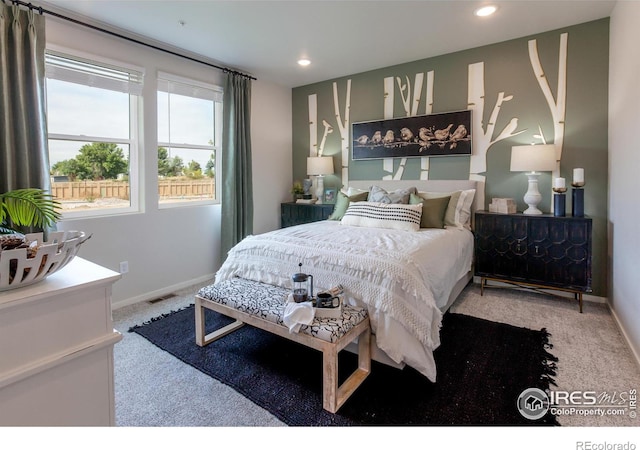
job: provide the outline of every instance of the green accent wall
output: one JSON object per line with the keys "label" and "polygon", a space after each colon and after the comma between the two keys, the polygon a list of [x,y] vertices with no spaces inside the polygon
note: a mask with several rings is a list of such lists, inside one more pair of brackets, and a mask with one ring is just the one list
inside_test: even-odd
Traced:
{"label": "green accent wall", "polygon": [[[344,120],[348,79],[350,81],[349,123],[346,129],[346,139],[349,146],[348,180],[381,179],[390,173],[383,169],[383,160],[351,160],[351,123],[384,119],[385,78],[394,77],[393,118],[406,116],[401,92],[395,79],[408,80],[413,91],[416,73],[424,73],[424,79],[417,115],[426,114],[427,72],[433,71],[433,100],[431,113],[439,113],[469,109],[470,65],[483,63],[484,108],[482,114],[482,131],[472,126],[471,134],[476,154],[476,137],[486,130],[500,93],[511,98],[502,103],[496,118],[492,140],[497,140],[486,150],[486,169],[473,175],[485,177],[485,208],[493,197],[511,197],[517,200],[520,211],[526,208],[523,197],[527,189],[527,178],[523,173],[509,172],[511,146],[543,142],[537,136],[541,129],[547,143],[555,143],[554,123],[549,104],[538,82],[530,58],[529,41],[536,40],[538,56],[553,97],[557,101],[561,36],[566,33],[566,104],[560,174],[570,187],[573,168],[582,167],[585,171],[585,214],[593,218],[593,295],[607,296],[607,186],[609,18],[495,44],[397,65],[295,88],[292,93],[293,137],[293,181],[306,178],[306,157],[318,149],[310,146],[310,132],[309,95],[315,95],[317,100],[317,144],[321,142],[324,130],[323,120],[333,128],[327,135],[323,151],[323,156],[333,156],[336,174],[325,177],[325,187],[339,187],[343,185],[341,174],[343,144],[334,103],[334,82],[336,83],[339,115]],[[470,179],[470,156],[429,157],[428,179]],[[547,172],[540,175],[541,210],[549,213],[552,201],[552,174]],[[421,179],[421,158],[408,158],[401,179]],[[515,117],[518,125],[506,139],[497,139],[501,132]],[[571,189],[567,193],[567,214],[571,214]],[[401,162],[398,157],[394,160],[393,175]],[[418,42],[403,45],[422,45]]]}

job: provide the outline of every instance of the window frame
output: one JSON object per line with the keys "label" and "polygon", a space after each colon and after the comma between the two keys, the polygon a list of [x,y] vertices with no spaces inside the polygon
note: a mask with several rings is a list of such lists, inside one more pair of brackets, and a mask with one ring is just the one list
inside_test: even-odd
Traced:
{"label": "window frame", "polygon": [[[98,218],[143,212],[143,206],[141,202],[141,192],[140,155],[141,147],[140,142],[141,128],[144,122],[144,118],[140,114],[142,107],[145,76],[145,68],[93,54],[54,45],[46,45],[45,53],[86,61],[99,66],[113,67],[139,74],[142,85],[137,93],[129,93],[129,139],[109,138],[87,135],[71,135],[60,133],[50,133],[47,128],[47,145],[50,140],[85,142],[102,142],[129,145],[129,155],[128,159],[129,169],[128,179],[129,183],[129,207],[101,208],[79,211],[63,210],[61,220]],[[96,87],[89,84],[65,80],[83,86]],[[53,77],[48,77],[45,68],[45,79],[60,79]],[[49,171],[52,166],[49,162]],[[48,99],[47,93],[44,99]]]}
{"label": "window frame", "polygon": [[[214,132],[213,137],[214,142],[213,146],[193,144],[181,144],[161,141],[157,135],[157,147],[210,150],[214,152],[215,156],[214,180],[215,196],[211,199],[178,201],[172,202],[161,203],[157,188],[156,191],[158,209],[182,208],[191,206],[216,205],[221,203],[220,194],[221,185],[220,174],[222,151],[222,117],[224,100],[223,93],[223,88],[217,85],[178,75],[168,72],[158,70],[156,76],[156,100],[159,92],[171,93],[166,90],[161,90],[161,83],[176,83],[187,86],[196,88],[205,89],[213,92],[214,99],[210,99],[214,102],[214,118],[213,122]],[[156,124],[158,123],[159,107],[157,102],[156,119]],[[160,181],[156,170],[156,182]],[[156,167],[157,165],[157,150],[156,152]],[[167,126],[171,126],[170,119]],[[159,129],[156,134],[159,135]]]}

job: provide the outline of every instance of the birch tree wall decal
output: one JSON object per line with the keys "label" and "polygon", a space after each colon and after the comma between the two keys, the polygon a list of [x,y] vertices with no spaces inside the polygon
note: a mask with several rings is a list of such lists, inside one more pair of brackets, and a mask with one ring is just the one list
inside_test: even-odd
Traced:
{"label": "birch tree wall decal", "polygon": [[546,99],[553,118],[554,130],[554,143],[556,147],[556,169],[553,173],[553,177],[559,176],[564,137],[566,102],[567,53],[568,33],[561,33],[560,38],[559,51],[558,72],[557,98],[554,99],[548,80],[544,73],[539,57],[536,38],[528,41],[528,48],[530,61],[537,81]]}
{"label": "birch tree wall decal", "polygon": [[350,113],[351,91],[351,79],[348,79],[347,82],[344,106],[344,117],[343,119],[340,113],[337,82],[333,82],[333,92],[335,116],[340,134],[341,138],[342,166],[342,182],[344,186],[348,186],[348,175],[349,153],[350,144],[349,143],[349,128]]}
{"label": "birch tree wall decal", "polygon": [[322,119],[324,130],[320,145],[318,145],[317,140],[317,98],[316,94],[311,94],[308,102],[309,110],[309,134],[310,138],[309,149],[309,156],[313,157],[318,156],[323,156],[327,135],[333,132],[333,128],[326,120]]}
{"label": "birch tree wall decal", "polygon": [[309,156],[313,157],[318,156],[317,131],[317,94],[312,94],[308,96],[308,104],[309,126]]}
{"label": "birch tree wall decal", "polygon": [[[412,92],[410,78],[406,75],[404,84],[399,76],[395,78],[402,100],[405,111],[405,116],[409,117],[418,115],[418,110],[421,99],[422,89],[424,82],[424,73],[416,73],[414,80],[413,90]],[[395,90],[394,83],[394,77],[386,77],[384,80],[384,119],[390,119],[394,118],[394,94]],[[397,180],[401,179],[407,162],[407,158],[401,158],[399,166],[394,174],[394,158],[387,158],[383,160],[383,171],[388,173],[382,177],[386,180]],[[433,82],[434,72],[430,70],[427,74],[427,98],[425,114],[431,114],[433,101]],[[428,179],[429,161],[428,156],[421,158],[421,166],[420,179]]]}
{"label": "birch tree wall decal", "polygon": [[470,170],[469,179],[479,182],[476,194],[481,205],[484,204],[486,176],[480,174],[487,172],[487,152],[494,143],[520,134],[527,130],[515,131],[518,126],[518,119],[513,117],[495,139],[493,138],[495,131],[495,126],[503,103],[513,99],[513,95],[505,96],[505,92],[500,92],[490,117],[485,127],[483,126],[485,93],[484,86],[484,62],[470,64],[468,70],[468,109],[472,110],[472,120],[473,150],[470,159]]}

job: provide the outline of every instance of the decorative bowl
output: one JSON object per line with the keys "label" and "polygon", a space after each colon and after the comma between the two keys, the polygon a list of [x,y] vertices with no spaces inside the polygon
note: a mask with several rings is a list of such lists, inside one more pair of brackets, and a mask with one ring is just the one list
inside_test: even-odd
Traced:
{"label": "decorative bowl", "polygon": [[75,257],[81,244],[91,237],[80,231],[48,232],[48,241],[44,241],[43,233],[33,233],[24,235],[23,243],[17,248],[0,250],[0,291],[20,288],[43,280],[63,267]]}

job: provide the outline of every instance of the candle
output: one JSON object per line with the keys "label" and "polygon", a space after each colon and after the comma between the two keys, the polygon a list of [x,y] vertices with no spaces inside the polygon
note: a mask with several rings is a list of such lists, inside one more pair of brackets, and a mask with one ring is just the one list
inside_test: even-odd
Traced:
{"label": "candle", "polygon": [[573,171],[573,183],[575,184],[580,183],[584,183],[584,169],[582,168],[574,168]]}
{"label": "candle", "polygon": [[555,178],[553,187],[556,188],[565,188],[566,186],[565,178]]}

